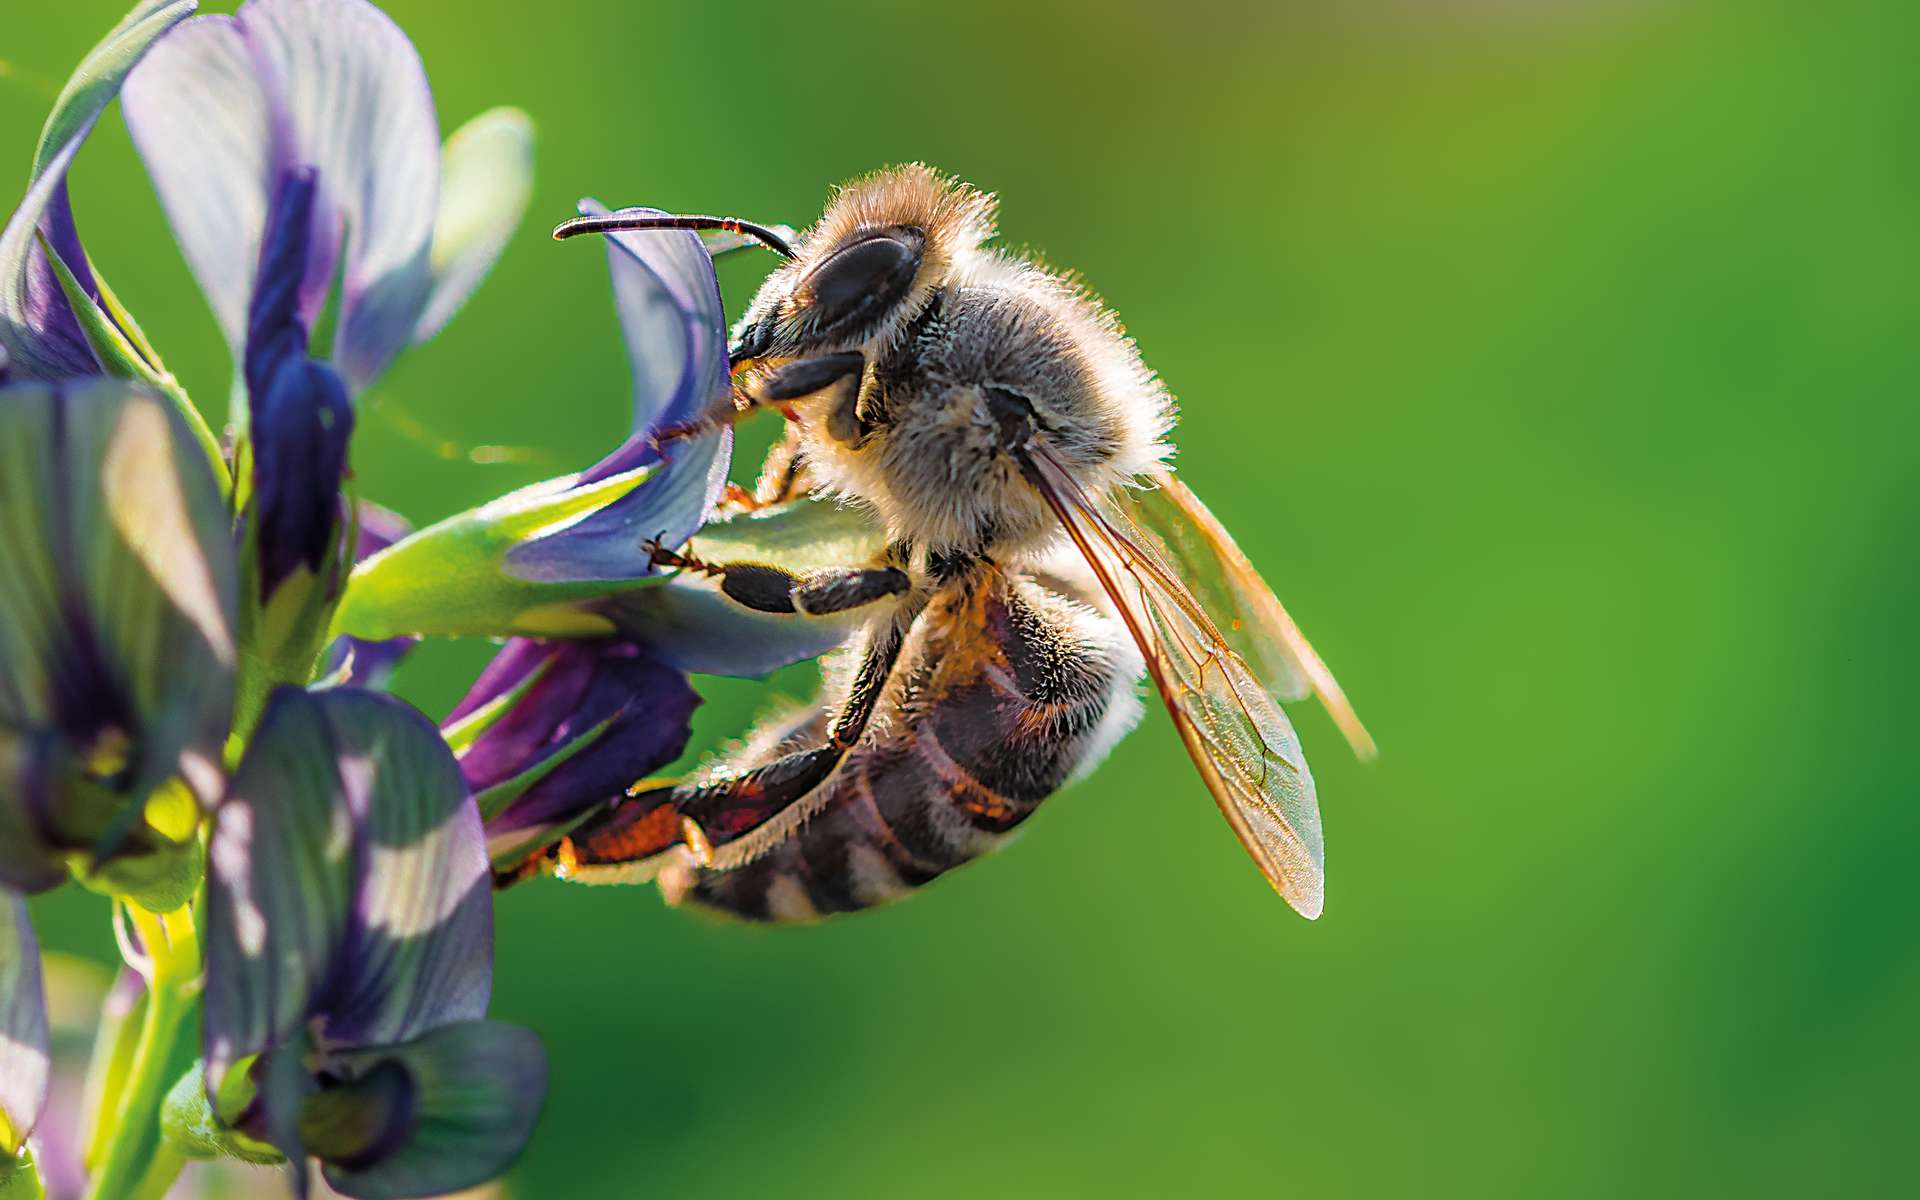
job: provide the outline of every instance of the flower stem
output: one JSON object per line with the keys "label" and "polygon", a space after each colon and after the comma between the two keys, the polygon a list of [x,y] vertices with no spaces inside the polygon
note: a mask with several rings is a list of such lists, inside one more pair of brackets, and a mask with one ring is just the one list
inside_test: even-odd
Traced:
{"label": "flower stem", "polygon": [[127,1200],[161,1194],[183,1162],[161,1144],[159,1124],[160,1105],[171,1082],[170,1069],[179,1040],[191,1025],[202,983],[200,955],[191,907],[184,907],[168,914],[154,914],[125,901],[127,914],[151,963],[148,979],[149,995],[132,1060],[118,1095],[106,1099],[101,1114],[107,1129],[105,1154],[90,1178],[87,1200]]}

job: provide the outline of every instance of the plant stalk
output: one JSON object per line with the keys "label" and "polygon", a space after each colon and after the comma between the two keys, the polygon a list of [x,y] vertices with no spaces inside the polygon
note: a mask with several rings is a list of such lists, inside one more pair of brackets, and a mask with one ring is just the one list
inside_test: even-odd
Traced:
{"label": "plant stalk", "polygon": [[190,905],[168,914],[154,914],[128,902],[124,906],[150,960],[149,995],[131,1064],[117,1096],[106,1098],[101,1115],[106,1124],[105,1153],[89,1180],[87,1200],[129,1200],[162,1194],[184,1162],[162,1145],[159,1123],[160,1106],[172,1081],[168,1071],[181,1036],[190,1030],[202,984],[200,950]]}

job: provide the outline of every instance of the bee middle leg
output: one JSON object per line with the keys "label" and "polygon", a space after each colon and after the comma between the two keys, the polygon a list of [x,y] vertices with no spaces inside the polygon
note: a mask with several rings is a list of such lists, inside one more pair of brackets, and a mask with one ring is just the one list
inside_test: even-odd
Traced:
{"label": "bee middle leg", "polygon": [[686,553],[673,552],[655,544],[650,548],[653,564],[684,570],[692,570],[720,578],[722,593],[746,608],[777,614],[833,615],[909,592],[912,582],[905,572],[894,566],[827,568],[800,575],[773,564],[749,562],[710,563]]}

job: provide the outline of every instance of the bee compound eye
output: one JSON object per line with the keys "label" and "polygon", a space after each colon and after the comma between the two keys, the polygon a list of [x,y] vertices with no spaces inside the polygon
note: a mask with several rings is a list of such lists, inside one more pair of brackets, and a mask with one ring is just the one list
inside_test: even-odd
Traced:
{"label": "bee compound eye", "polygon": [[905,297],[911,287],[924,251],[924,234],[914,228],[896,227],[870,232],[837,250],[806,275],[796,292],[808,322],[822,335],[849,334],[879,320]]}

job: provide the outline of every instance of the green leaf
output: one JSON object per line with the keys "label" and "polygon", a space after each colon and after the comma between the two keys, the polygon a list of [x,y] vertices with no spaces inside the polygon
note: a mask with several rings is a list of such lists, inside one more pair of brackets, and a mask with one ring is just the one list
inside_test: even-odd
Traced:
{"label": "green leaf", "polygon": [[620,499],[649,478],[656,468],[650,465],[577,488],[571,476],[535,484],[421,530],[358,564],[334,620],[334,633],[375,641],[406,635],[593,637],[612,631],[609,622],[575,606],[615,591],[656,584],[659,577],[631,581],[550,583],[519,578],[505,569],[506,554],[523,541],[567,526]]}

